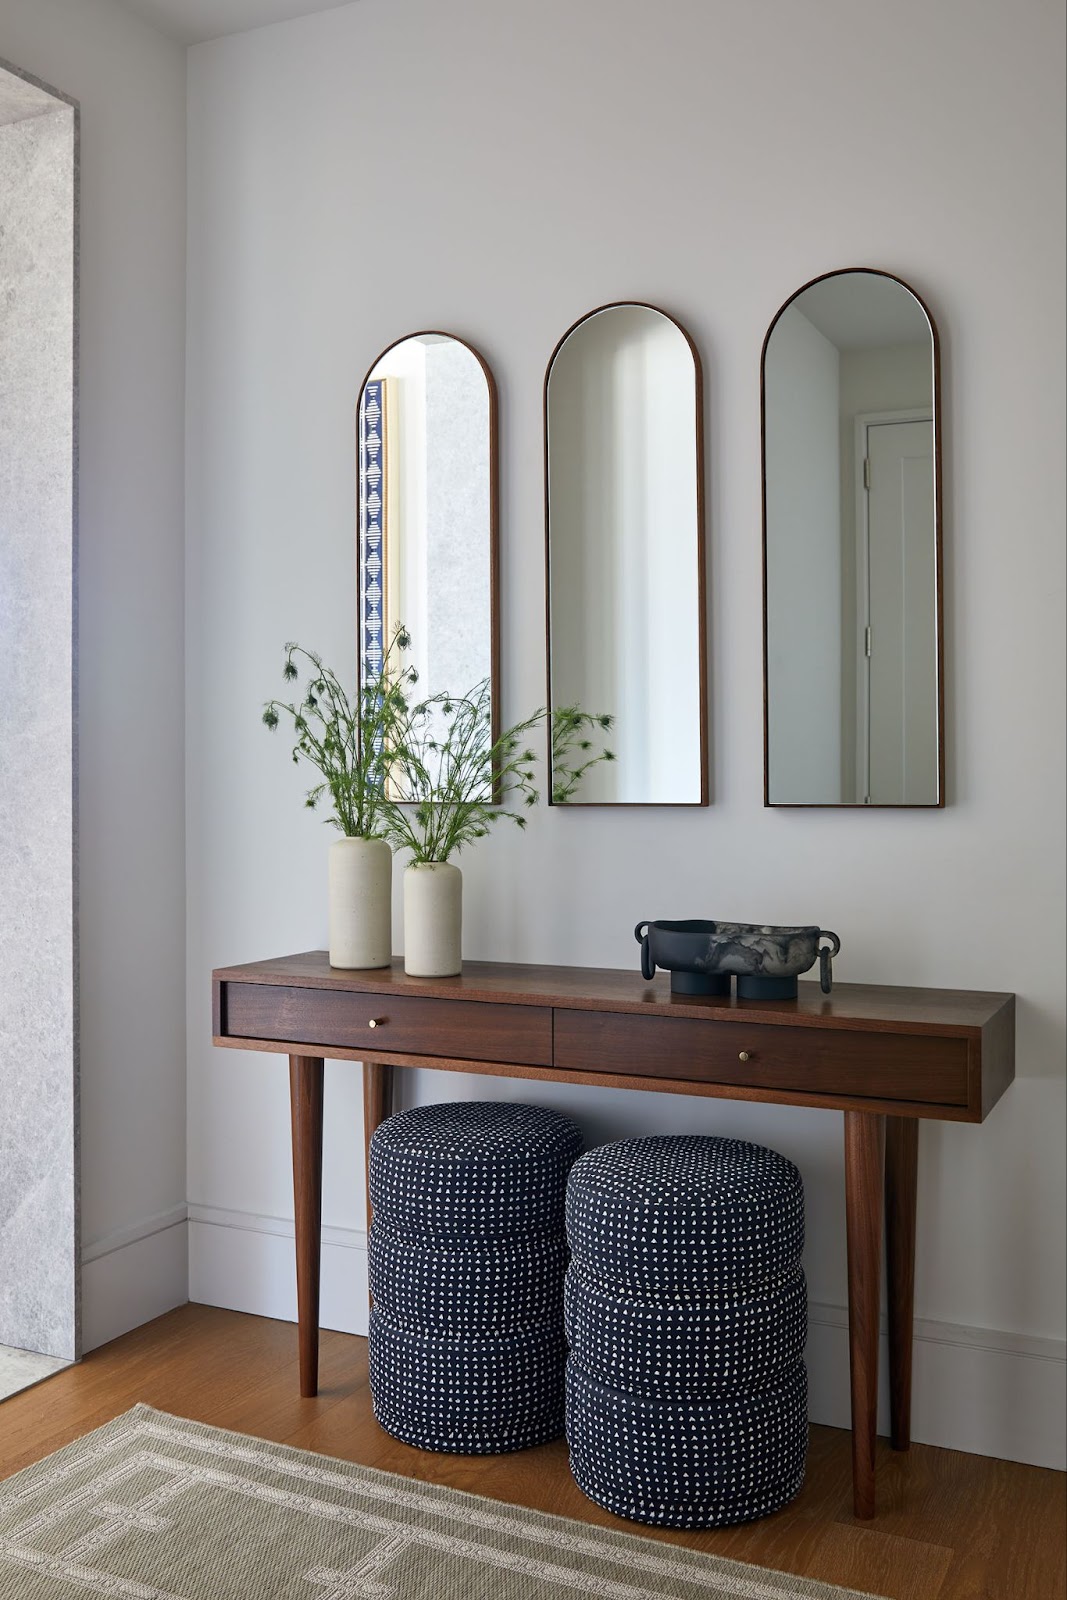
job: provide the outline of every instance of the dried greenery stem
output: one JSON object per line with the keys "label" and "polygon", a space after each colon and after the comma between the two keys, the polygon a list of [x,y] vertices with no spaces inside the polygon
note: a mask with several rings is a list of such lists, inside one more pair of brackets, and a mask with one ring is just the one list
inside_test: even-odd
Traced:
{"label": "dried greenery stem", "polygon": [[[412,864],[444,863],[505,818],[525,829],[527,810],[538,803],[534,753],[527,740],[548,714],[543,708],[493,738],[491,681],[486,678],[463,696],[439,693],[413,704],[410,694],[419,674],[401,659],[412,640],[403,624],[396,626],[377,672],[367,677],[351,699],[337,676],[316,654],[292,642],[285,646],[284,679],[293,684],[305,679],[301,701],[270,700],[263,709],[263,722],[274,731],[287,716],[294,728],[293,762],[308,761],[321,778],[306,794],[305,806],[314,810],[328,794],[334,812],[327,820],[348,837],[383,838],[411,855]],[[615,718],[568,705],[551,713],[552,800],[566,803],[593,765],[616,758],[602,743]],[[518,802],[517,810],[505,807],[509,798]]]}
{"label": "dried greenery stem", "polygon": [[[395,847],[410,852],[412,865],[446,862],[468,845],[486,836],[497,821],[506,818],[522,829],[526,826],[525,810],[537,804],[533,752],[526,739],[546,714],[543,709],[492,738],[491,683],[487,678],[465,695],[436,694],[413,708],[407,736],[398,747],[391,762],[388,836]],[[507,810],[502,803],[509,797],[520,799],[523,810]]]}
{"label": "dried greenery stem", "polygon": [[600,737],[610,731],[614,724],[614,716],[608,713],[591,713],[583,711],[577,703],[554,708],[550,714],[552,800],[554,804],[563,804],[571,799],[590,769],[601,762],[612,762],[616,759],[613,751],[600,743]]}
{"label": "dried greenery stem", "polygon": [[305,759],[321,774],[321,780],[306,793],[305,805],[314,810],[327,793],[333,803],[333,815],[327,820],[348,837],[389,837],[391,809],[384,790],[390,765],[404,749],[404,741],[412,719],[408,692],[419,676],[413,667],[405,667],[399,658],[410,647],[410,636],[403,626],[396,627],[376,674],[367,676],[352,701],[335,673],[314,653],[292,643],[285,645],[284,679],[298,683],[302,667],[305,677],[304,699],[296,704],[273,699],[264,707],[262,721],[274,732],[285,714],[291,719],[297,737],[291,753],[295,764]]}

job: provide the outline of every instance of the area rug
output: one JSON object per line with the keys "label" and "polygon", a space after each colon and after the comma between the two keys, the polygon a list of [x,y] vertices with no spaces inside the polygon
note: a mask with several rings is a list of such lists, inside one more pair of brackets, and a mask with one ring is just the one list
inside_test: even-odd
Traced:
{"label": "area rug", "polygon": [[573,1600],[577,1595],[619,1600],[862,1600],[855,1592],[700,1554],[673,1546],[519,1508],[183,1420],[141,1405],[0,1484],[0,1600],[320,1600]]}

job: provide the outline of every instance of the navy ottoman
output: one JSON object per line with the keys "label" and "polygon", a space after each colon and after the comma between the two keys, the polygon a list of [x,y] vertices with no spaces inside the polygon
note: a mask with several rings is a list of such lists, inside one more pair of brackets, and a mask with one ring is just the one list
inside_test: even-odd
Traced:
{"label": "navy ottoman", "polygon": [[663,1526],[698,1528],[739,1522],[768,1514],[793,1499],[803,1482],[807,1446],[807,1383],[802,1355],[807,1333],[806,1289],[801,1263],[804,1235],[802,1182],[794,1164],[772,1151],[734,1139],[663,1136],[622,1141],[590,1151],[572,1167],[567,1194],[567,1229],[572,1258],[564,1288],[568,1342],[566,1429],[574,1478],[588,1497],[620,1516]]}
{"label": "navy ottoman", "polygon": [[391,1435],[422,1449],[469,1454],[503,1453],[541,1443],[563,1432],[565,1347],[562,1302],[567,1253],[564,1221],[567,1175],[583,1144],[578,1126],[557,1112],[532,1106],[485,1102],[424,1106],[389,1118],[372,1135],[368,1172],[373,1219],[367,1240],[372,1306],[369,1334],[370,1389],[376,1419]]}

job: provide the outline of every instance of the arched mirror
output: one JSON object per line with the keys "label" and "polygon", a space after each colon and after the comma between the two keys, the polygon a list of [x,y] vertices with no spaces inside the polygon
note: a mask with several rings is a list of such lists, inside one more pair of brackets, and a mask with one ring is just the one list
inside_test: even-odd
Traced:
{"label": "arched mirror", "polygon": [[556,346],[544,382],[551,799],[554,804],[707,804],[701,370],[695,347],[685,330],[670,316],[646,304],[608,304],[577,322]]}
{"label": "arched mirror", "polygon": [[909,286],[885,272],[862,269],[828,273],[799,290],[777,313],[764,343],[762,369],[764,525],[765,804],[770,805],[938,806],[944,804],[939,375],[937,332],[926,306]]}
{"label": "arched mirror", "polygon": [[449,334],[434,331],[415,333],[389,346],[375,361],[361,387],[358,410],[359,510],[359,657],[361,678],[376,673],[397,625],[403,623],[411,634],[412,646],[404,661],[419,669],[420,694],[464,694],[488,678],[492,684],[493,732],[497,732],[497,436],[495,384],[486,362],[469,344]]}

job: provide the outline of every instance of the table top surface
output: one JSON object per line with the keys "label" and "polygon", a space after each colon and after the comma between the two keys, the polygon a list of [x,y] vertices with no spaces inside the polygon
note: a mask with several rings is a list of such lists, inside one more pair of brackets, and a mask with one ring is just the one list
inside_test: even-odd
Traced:
{"label": "table top surface", "polygon": [[460,976],[433,979],[408,977],[398,957],[389,968],[350,970],[331,967],[326,951],[312,951],[215,970],[215,981],[406,996],[690,1018],[711,1022],[750,1022],[774,1025],[974,1036],[1015,1001],[1009,993],[899,986],[835,983],[831,995],[824,995],[817,982],[800,980],[798,999],[773,1001],[717,997],[672,996],[668,974],[661,973],[649,983],[637,971],[512,963],[465,962]]}

